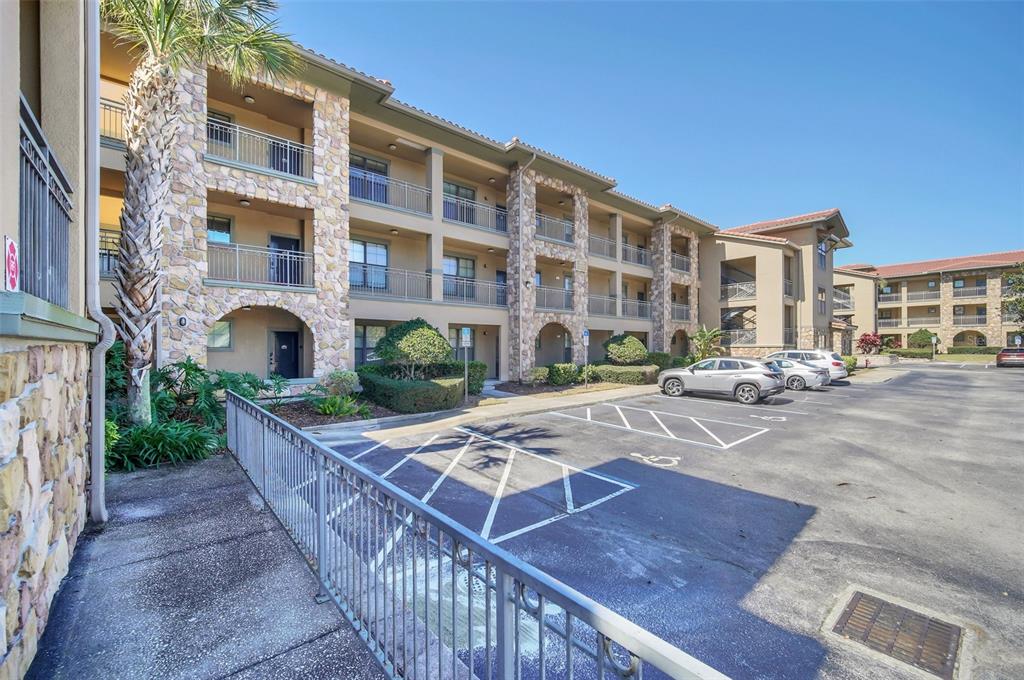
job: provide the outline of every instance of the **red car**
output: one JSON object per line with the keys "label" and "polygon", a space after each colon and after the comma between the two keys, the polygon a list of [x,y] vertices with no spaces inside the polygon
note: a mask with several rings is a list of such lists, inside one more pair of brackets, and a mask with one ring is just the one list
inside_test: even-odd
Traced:
{"label": "red car", "polygon": [[1013,348],[1007,347],[1000,350],[996,357],[996,367],[1010,367],[1012,366],[1024,367],[1024,348]]}

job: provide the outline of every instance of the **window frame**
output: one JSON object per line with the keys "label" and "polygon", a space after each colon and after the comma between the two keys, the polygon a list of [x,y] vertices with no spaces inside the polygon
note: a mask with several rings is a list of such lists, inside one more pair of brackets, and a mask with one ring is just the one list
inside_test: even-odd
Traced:
{"label": "window frame", "polygon": [[[233,320],[229,319],[221,319],[213,322],[210,329],[207,334],[207,352],[229,352],[234,351],[234,343]],[[210,345],[210,339],[214,332],[214,329],[221,324],[225,325],[227,329],[227,333],[228,345],[222,347]]]}
{"label": "window frame", "polygon": [[[470,201],[475,203],[477,191],[475,187],[466,185],[450,180],[445,179],[442,183],[442,191],[445,196],[450,196],[454,198]],[[467,192],[471,196],[465,196],[460,193],[460,190]],[[454,193],[449,191],[449,187],[455,189]]]}
{"label": "window frame", "polygon": [[[350,151],[349,156],[349,160],[350,168],[354,167],[364,172],[386,177],[390,177],[390,161],[386,159],[380,158],[357,151]],[[366,167],[367,162],[377,163],[383,166],[385,172],[379,172],[375,170],[371,170]],[[353,162],[354,158],[362,159],[363,165],[361,166]]]}
{"label": "window frame", "polygon": [[[213,243],[223,245],[233,243],[233,237],[235,220],[232,216],[208,213],[206,221],[207,235],[207,239],[208,243]],[[221,231],[211,229],[210,224],[211,220],[223,220],[227,222],[227,241],[222,241],[210,239],[210,233],[225,233]]]}

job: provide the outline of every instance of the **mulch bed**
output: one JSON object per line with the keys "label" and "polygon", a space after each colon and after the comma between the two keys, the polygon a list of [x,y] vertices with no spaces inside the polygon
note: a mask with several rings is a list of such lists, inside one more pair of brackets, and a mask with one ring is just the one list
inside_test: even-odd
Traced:
{"label": "mulch bed", "polygon": [[[284,403],[272,413],[299,428],[364,420],[358,416],[337,417],[320,414],[310,404],[303,400],[298,400]],[[391,410],[367,401],[360,403],[365,403],[371,411],[371,418],[381,418],[400,414]]]}
{"label": "mulch bed", "polygon": [[[531,395],[543,393],[560,393],[564,392],[575,393],[580,393],[588,391],[583,384],[558,386],[546,384],[533,384],[509,382],[495,384],[494,389],[519,395]],[[626,386],[618,383],[606,383],[596,382],[589,385],[589,390],[601,390],[612,389]]]}

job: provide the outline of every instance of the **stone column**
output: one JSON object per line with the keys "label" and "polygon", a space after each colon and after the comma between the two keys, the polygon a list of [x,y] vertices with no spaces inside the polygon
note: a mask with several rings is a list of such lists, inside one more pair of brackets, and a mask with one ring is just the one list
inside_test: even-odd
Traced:
{"label": "stone column", "polygon": [[651,310],[653,326],[653,332],[650,344],[652,351],[663,352],[670,352],[671,332],[671,243],[672,233],[665,222],[660,220],[655,224],[652,234],[651,250],[653,271],[651,297]]}
{"label": "stone column", "polygon": [[940,322],[937,332],[939,339],[939,349],[944,352],[949,352],[952,345],[952,341],[956,331],[953,325],[953,306],[959,303],[953,296],[953,275],[944,273],[940,279],[940,298],[939,302]]}
{"label": "stone column", "polygon": [[573,313],[574,323],[570,330],[573,334],[573,362],[577,364],[587,364],[587,350],[582,343],[582,333],[587,324],[589,287],[589,206],[586,194],[582,191],[575,191],[573,195],[574,217],[574,241],[575,257],[573,277]]}
{"label": "stone column", "polygon": [[535,314],[536,294],[534,286],[536,267],[536,184],[532,171],[524,171],[518,164],[511,169],[508,185],[506,205],[508,210],[509,248],[507,259],[507,295],[509,314],[509,379],[520,380],[527,378],[535,359],[535,338],[540,329],[536,327]]}

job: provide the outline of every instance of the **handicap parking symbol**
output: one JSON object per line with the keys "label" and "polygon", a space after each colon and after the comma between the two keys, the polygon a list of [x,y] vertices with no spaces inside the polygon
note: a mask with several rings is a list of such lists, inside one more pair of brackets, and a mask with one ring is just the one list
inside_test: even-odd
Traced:
{"label": "handicap parking symbol", "polygon": [[650,465],[664,468],[677,466],[681,457],[675,456],[645,455],[638,453],[631,453],[630,456],[639,458],[644,462]]}

